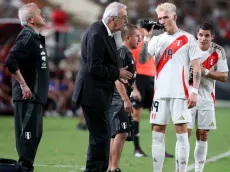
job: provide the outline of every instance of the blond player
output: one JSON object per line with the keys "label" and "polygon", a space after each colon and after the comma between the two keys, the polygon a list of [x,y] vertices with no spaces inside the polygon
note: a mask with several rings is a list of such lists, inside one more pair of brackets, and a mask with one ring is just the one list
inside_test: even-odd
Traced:
{"label": "blond player", "polygon": [[[165,156],[165,144],[164,142],[166,126],[168,124],[171,117],[176,129],[176,136],[177,138],[175,154],[178,162],[178,168],[180,172],[186,172],[187,168],[190,147],[189,145],[187,129],[187,123],[191,121],[191,117],[190,108],[196,106],[198,89],[201,75],[200,62],[200,51],[198,47],[196,39],[190,34],[178,28],[176,22],[177,18],[175,5],[170,3],[163,3],[157,6],[156,11],[159,22],[164,25],[164,33],[157,36],[153,36],[150,40],[151,31],[146,30],[144,40],[140,54],[141,54],[139,59],[140,63],[145,63],[151,56],[155,56],[156,65],[155,88],[155,93],[150,118],[150,122],[154,124],[152,134],[152,152],[154,172],[162,172],[163,164]],[[189,69],[190,63],[193,67],[194,76],[193,81],[193,88],[190,95],[188,92]]]}
{"label": "blond player", "polygon": [[191,131],[194,127],[195,123],[197,130],[197,139],[195,148],[194,152],[195,164],[195,172],[202,172],[203,170],[207,154],[208,146],[208,134],[209,130],[216,129],[215,106],[215,80],[223,82],[227,81],[228,75],[228,69],[225,51],[221,46],[214,43],[212,41],[215,37],[212,25],[208,23],[201,24],[197,34],[199,48],[202,50],[202,56],[201,61],[202,65],[201,69],[202,73],[202,77],[200,85],[198,92],[198,101],[197,106],[192,109],[192,122],[188,126],[188,132],[190,137]]}

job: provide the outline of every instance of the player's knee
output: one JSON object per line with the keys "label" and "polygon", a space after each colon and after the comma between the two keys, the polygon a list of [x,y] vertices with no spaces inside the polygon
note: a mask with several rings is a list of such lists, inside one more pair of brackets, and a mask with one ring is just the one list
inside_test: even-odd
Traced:
{"label": "player's knee", "polygon": [[187,133],[187,124],[186,123],[182,123],[180,124],[175,124],[176,132],[176,133],[181,134],[179,133],[183,134],[181,133]]}
{"label": "player's knee", "polygon": [[210,130],[201,130],[200,133],[200,140],[203,141],[207,141],[208,139],[208,131]]}
{"label": "player's knee", "polygon": [[189,144],[188,137],[188,133],[182,133],[178,134],[178,132],[176,135],[178,143],[180,144],[178,145],[185,146]]}
{"label": "player's knee", "polygon": [[165,132],[166,126],[153,124],[153,131],[156,132],[164,133],[165,135]]}
{"label": "player's knee", "polygon": [[152,134],[152,143],[153,145],[157,144],[164,143],[165,134],[160,132],[157,132],[153,131]]}

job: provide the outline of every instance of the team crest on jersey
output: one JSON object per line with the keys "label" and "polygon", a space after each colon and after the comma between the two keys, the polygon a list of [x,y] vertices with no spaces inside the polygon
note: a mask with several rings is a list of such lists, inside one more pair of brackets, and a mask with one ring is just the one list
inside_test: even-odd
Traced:
{"label": "team crest on jersey", "polygon": [[127,127],[127,122],[122,122],[121,125],[123,129],[126,129]]}
{"label": "team crest on jersey", "polygon": [[181,40],[177,40],[177,46],[180,46],[181,42]]}
{"label": "team crest on jersey", "polygon": [[210,65],[212,66],[214,62],[214,60],[212,59],[210,59]]}
{"label": "team crest on jersey", "polygon": [[31,137],[31,132],[25,132],[25,137],[28,141]]}

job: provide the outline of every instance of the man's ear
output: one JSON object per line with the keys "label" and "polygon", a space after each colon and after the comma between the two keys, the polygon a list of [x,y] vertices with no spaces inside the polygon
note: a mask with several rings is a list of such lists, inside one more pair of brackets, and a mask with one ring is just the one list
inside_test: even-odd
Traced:
{"label": "man's ear", "polygon": [[28,17],[28,19],[27,19],[29,23],[33,24],[32,19],[32,17]]}
{"label": "man's ear", "polygon": [[177,15],[174,15],[174,19],[176,22],[177,19]]}

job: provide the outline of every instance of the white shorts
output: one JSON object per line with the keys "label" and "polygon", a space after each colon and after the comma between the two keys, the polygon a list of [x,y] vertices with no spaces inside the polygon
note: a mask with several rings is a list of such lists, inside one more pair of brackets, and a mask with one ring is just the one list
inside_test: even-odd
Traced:
{"label": "white shorts", "polygon": [[169,98],[167,99],[162,99],[154,100],[152,106],[150,116],[150,123],[162,125],[165,125],[170,123],[170,117],[171,117],[174,124],[184,123],[188,123],[192,121],[191,116],[191,110],[187,108],[187,100],[183,99],[173,99]]}
{"label": "white shorts", "polygon": [[195,108],[193,108],[191,112],[192,112],[192,122],[189,123],[188,126],[189,129],[193,129],[195,124],[198,129],[208,130],[211,130],[216,129],[216,122],[215,111],[213,110],[198,110]]}

